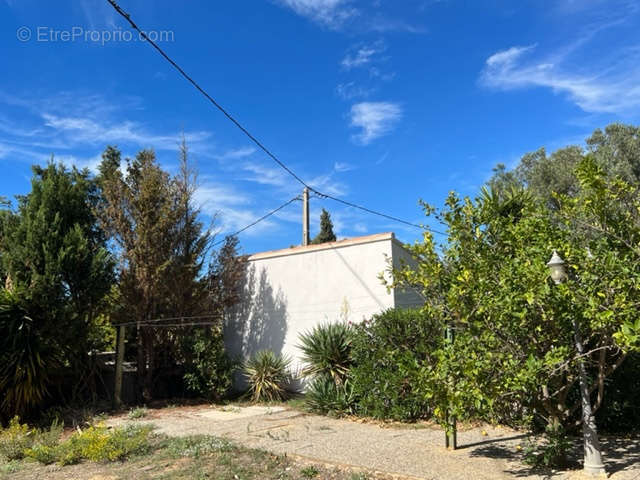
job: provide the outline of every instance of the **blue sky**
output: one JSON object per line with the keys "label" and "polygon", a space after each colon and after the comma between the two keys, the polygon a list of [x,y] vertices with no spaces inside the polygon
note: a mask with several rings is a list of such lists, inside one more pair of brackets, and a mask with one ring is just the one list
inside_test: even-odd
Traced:
{"label": "blue sky", "polygon": [[[499,161],[512,166],[526,151],[581,143],[594,129],[615,121],[637,124],[640,116],[640,6],[629,0],[404,0],[239,0],[234,2],[119,0],[119,4],[211,94],[292,169],[318,190],[418,223],[425,222],[417,199],[440,205],[450,190],[473,196]],[[300,193],[300,186],[260,151],[173,70],[149,45],[128,39],[129,28],[104,0],[48,2],[36,0],[0,0],[1,52],[4,68],[0,89],[0,195],[11,196],[29,191],[30,164],[46,162],[52,154],[64,163],[95,168],[106,145],[115,144],[129,157],[142,148],[154,148],[163,167],[174,170],[181,131],[185,134],[200,175],[199,203],[221,233],[234,231]],[[316,232],[321,207],[330,210],[339,238],[392,230],[404,241],[418,240],[421,231],[324,200],[311,200],[312,234]],[[246,252],[287,247],[300,242],[300,203],[296,203],[240,236]]]}

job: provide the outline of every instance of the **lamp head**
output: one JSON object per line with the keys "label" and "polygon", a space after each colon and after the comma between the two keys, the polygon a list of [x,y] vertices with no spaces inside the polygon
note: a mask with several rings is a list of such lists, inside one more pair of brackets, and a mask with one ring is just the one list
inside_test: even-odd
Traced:
{"label": "lamp head", "polygon": [[547,264],[550,270],[550,275],[553,281],[557,284],[561,283],[567,279],[566,263],[564,261],[558,254],[556,250],[554,250],[551,258]]}

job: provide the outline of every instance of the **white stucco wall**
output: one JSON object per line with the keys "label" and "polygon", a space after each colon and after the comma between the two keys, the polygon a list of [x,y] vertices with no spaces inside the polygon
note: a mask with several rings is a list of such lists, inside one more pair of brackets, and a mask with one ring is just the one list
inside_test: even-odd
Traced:
{"label": "white stucco wall", "polygon": [[290,356],[294,361],[294,367],[299,365],[299,351],[297,347],[299,335],[321,322],[345,320],[358,322],[397,304],[406,307],[416,300],[413,296],[390,294],[377,276],[388,268],[386,259],[406,254],[391,232],[324,244],[293,248],[256,254],[250,257],[244,301],[236,312],[228,318],[225,330],[225,339],[229,353],[234,356],[246,358],[263,349],[268,349]]}

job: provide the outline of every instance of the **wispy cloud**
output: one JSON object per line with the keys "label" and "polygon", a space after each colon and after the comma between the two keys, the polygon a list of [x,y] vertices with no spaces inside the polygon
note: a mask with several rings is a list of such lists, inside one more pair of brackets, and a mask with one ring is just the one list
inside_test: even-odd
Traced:
{"label": "wispy cloud", "polygon": [[[177,132],[171,135],[160,135],[151,133],[145,130],[139,123],[127,120],[113,123],[102,123],[88,117],[65,117],[44,113],[42,116],[45,126],[53,129],[66,137],[70,144],[105,145],[111,143],[117,143],[132,144],[144,148],[151,147],[158,150],[177,150],[181,135]],[[211,136],[210,132],[202,131],[195,132],[185,132],[184,137],[188,143],[193,144],[207,140]]]}
{"label": "wispy cloud", "polygon": [[535,55],[539,49],[538,45],[516,46],[495,53],[488,58],[480,76],[480,85],[499,90],[512,90],[530,88],[548,88],[558,94],[564,95],[583,110],[592,113],[613,113],[622,114],[637,110],[640,105],[640,45],[634,45],[617,48],[617,52],[601,57],[590,56],[588,62],[574,60],[582,47],[592,39],[592,35],[582,38],[563,48],[545,55]]}
{"label": "wispy cloud", "polygon": [[350,113],[351,126],[362,129],[360,133],[353,135],[353,139],[358,143],[365,145],[369,144],[374,140],[389,133],[401,118],[403,113],[400,105],[392,102],[363,102],[352,105]]}
{"label": "wispy cloud", "polygon": [[291,179],[285,171],[280,168],[273,167],[269,167],[259,163],[244,163],[241,168],[246,172],[252,174],[244,179],[264,185],[269,185],[277,187],[283,187],[289,184]]}
{"label": "wispy cloud", "polygon": [[369,88],[358,85],[353,81],[350,82],[342,83],[337,85],[336,90],[337,95],[344,100],[351,100],[357,98],[365,98],[376,92],[376,88]]}
{"label": "wispy cloud", "polygon": [[222,161],[229,160],[236,160],[245,158],[255,153],[256,149],[250,146],[245,146],[225,151],[224,153],[215,156],[215,158]]}
{"label": "wispy cloud", "polygon": [[355,165],[345,162],[335,162],[334,165],[334,170],[337,172],[345,172],[355,170],[357,167]]}
{"label": "wispy cloud", "polygon": [[374,62],[380,60],[379,55],[383,53],[386,49],[385,41],[379,40],[369,44],[359,44],[351,48],[350,50],[341,61],[341,65],[344,69],[348,70],[369,65]]}
{"label": "wispy cloud", "polygon": [[127,118],[128,112],[141,110],[140,100],[132,97],[122,97],[122,107],[116,108],[117,102],[111,102],[99,95],[64,92],[50,96],[40,97],[34,94],[27,96],[10,95],[0,91],[0,104],[4,104],[8,110],[13,110],[12,116],[18,116],[22,119],[18,125],[0,115],[0,141],[34,151],[44,150],[48,153],[55,152],[58,157],[65,155],[69,158],[74,158],[71,151],[81,149],[102,149],[108,144],[116,144],[121,147],[135,149],[152,147],[157,150],[176,151],[183,135],[194,151],[205,150],[211,142],[212,132],[204,131],[193,131],[162,133],[153,132],[149,127],[139,122]]}
{"label": "wispy cloud", "polygon": [[359,14],[359,10],[352,6],[350,0],[277,0],[278,3],[293,10],[297,14],[307,18],[323,26],[333,29],[338,29],[343,26],[346,21]]}

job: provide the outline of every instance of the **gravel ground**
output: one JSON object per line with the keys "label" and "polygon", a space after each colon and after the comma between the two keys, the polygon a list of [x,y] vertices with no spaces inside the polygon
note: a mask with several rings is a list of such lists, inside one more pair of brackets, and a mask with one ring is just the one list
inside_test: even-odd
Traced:
{"label": "gravel ground", "polygon": [[[429,480],[476,480],[512,478],[570,480],[585,478],[577,465],[575,470],[534,472],[521,462],[521,452],[518,447],[524,444],[527,437],[511,429],[485,426],[458,432],[458,450],[451,452],[444,449],[444,434],[442,430],[426,424],[391,426],[311,415],[282,407],[254,407],[183,407],[149,411],[149,415],[141,420],[129,420],[126,415],[111,418],[108,423],[114,425],[135,421],[154,424],[159,432],[172,436],[203,434],[225,437],[241,445],[296,457],[331,466],[342,466],[395,475],[399,478],[413,478]],[[614,480],[640,480],[640,438],[630,439],[607,439],[603,441],[609,477]]]}

